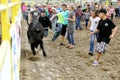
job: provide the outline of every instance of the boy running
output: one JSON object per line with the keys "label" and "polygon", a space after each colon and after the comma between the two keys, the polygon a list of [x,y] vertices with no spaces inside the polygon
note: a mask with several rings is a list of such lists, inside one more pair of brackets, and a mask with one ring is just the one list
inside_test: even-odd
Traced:
{"label": "boy running", "polygon": [[113,37],[114,38],[115,35],[117,31],[118,27],[116,27],[116,26],[111,20],[106,17],[106,15],[107,11],[105,9],[101,9],[99,12],[99,16],[101,19],[96,30],[93,32],[91,32],[91,35],[99,32],[97,40],[97,45],[96,50],[98,53],[96,59],[93,63],[93,66],[97,66],[100,58],[103,53],[105,52],[106,47],[107,43],[108,45],[110,41]]}

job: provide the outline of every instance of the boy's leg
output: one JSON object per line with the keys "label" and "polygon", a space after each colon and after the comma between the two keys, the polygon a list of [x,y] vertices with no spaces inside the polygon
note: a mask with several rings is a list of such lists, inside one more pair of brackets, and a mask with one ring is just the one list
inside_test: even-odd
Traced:
{"label": "boy's leg", "polygon": [[87,27],[88,25],[89,19],[87,19]]}
{"label": "boy's leg", "polygon": [[104,52],[106,47],[106,43],[104,42],[99,42],[101,43],[97,43],[96,51],[98,52],[96,59],[93,64],[93,66],[99,65],[98,64],[99,60],[101,56]]}
{"label": "boy's leg", "polygon": [[96,59],[93,63],[93,64],[91,65],[96,66],[99,64],[99,60],[102,54],[103,53],[98,53]]}
{"label": "boy's leg", "polygon": [[55,32],[56,25],[56,21],[55,19],[52,23],[52,31]]}
{"label": "boy's leg", "polygon": [[80,29],[81,30],[82,30],[81,21],[81,17],[79,17],[78,21],[78,25]]}
{"label": "boy's leg", "polygon": [[90,20],[86,19],[85,18],[86,25],[85,25],[87,29],[88,23],[88,21]]}
{"label": "boy's leg", "polygon": [[94,40],[95,34],[94,34],[90,36],[90,52],[88,54],[92,56],[93,56],[94,48]]}
{"label": "boy's leg", "polygon": [[76,17],[76,31],[78,28],[78,17]]}
{"label": "boy's leg", "polygon": [[57,24],[56,31],[53,36],[52,41],[54,41],[58,38],[61,33],[62,29],[62,24],[58,23]]}
{"label": "boy's leg", "polygon": [[63,35],[61,35],[61,41],[64,42],[65,36]]}
{"label": "boy's leg", "polygon": [[100,57],[101,57],[102,53],[98,53],[96,59],[96,61],[99,61]]}
{"label": "boy's leg", "polygon": [[61,32],[55,32],[53,36],[52,41],[54,41],[59,37],[60,33]]}
{"label": "boy's leg", "polygon": [[61,41],[60,45],[65,45],[62,43],[64,43],[66,31],[67,25],[63,25],[62,27],[61,36]]}

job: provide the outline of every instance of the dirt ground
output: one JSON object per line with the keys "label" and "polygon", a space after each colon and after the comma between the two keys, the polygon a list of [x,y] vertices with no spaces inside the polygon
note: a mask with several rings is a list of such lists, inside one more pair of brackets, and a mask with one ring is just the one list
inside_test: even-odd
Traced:
{"label": "dirt ground", "polygon": [[[75,36],[76,46],[74,49],[68,49],[64,46],[60,46],[59,44],[60,42],[60,38],[58,39],[54,42],[51,41],[52,33],[51,34],[50,32],[48,37],[44,39],[44,42],[45,50],[48,56],[45,59],[43,56],[41,50],[38,51],[36,56],[34,57],[31,52],[29,44],[27,38],[26,34],[28,26],[27,25],[23,19],[22,22],[22,29],[21,33],[22,39],[22,48],[21,61],[20,80],[120,80],[120,28],[119,29],[117,34],[115,38],[111,40],[110,45],[109,43],[108,51],[104,54],[100,60],[100,62],[99,66],[95,67],[92,66],[92,62],[93,62],[96,56],[96,53],[94,53],[94,56],[90,56],[87,54],[89,51],[89,30],[84,29],[83,31],[78,30],[75,32]],[[120,26],[120,19],[117,19],[115,22],[117,26]],[[66,39],[66,44],[68,43]]]}

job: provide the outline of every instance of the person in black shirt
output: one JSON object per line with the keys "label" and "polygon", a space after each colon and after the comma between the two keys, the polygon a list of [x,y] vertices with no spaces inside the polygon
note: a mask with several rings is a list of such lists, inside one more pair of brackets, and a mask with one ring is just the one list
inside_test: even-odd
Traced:
{"label": "person in black shirt", "polygon": [[96,50],[98,53],[96,60],[93,62],[93,66],[94,66],[98,65],[98,60],[99,62],[100,56],[103,55],[101,54],[105,52],[106,47],[107,43],[108,45],[110,41],[113,37],[114,38],[115,35],[117,31],[118,26],[117,28],[116,26],[111,20],[106,17],[106,15],[107,11],[105,9],[101,9],[99,12],[99,16],[101,19],[96,30],[97,31],[91,32],[91,34],[98,33],[100,34],[98,34],[97,43]]}
{"label": "person in black shirt", "polygon": [[44,9],[42,9],[41,12],[41,14],[39,18],[39,22],[41,23],[44,29],[44,37],[47,37],[48,35],[48,26],[51,30],[52,27],[50,19],[47,17]]}

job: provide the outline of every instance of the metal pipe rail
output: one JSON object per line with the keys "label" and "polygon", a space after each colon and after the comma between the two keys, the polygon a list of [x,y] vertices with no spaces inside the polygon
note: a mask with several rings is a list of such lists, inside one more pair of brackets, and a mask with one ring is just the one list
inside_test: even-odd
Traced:
{"label": "metal pipe rail", "polygon": [[0,12],[1,12],[7,9],[7,8],[11,8],[20,3],[16,2],[12,2],[14,3],[9,3],[8,5],[2,4],[0,4]]}

